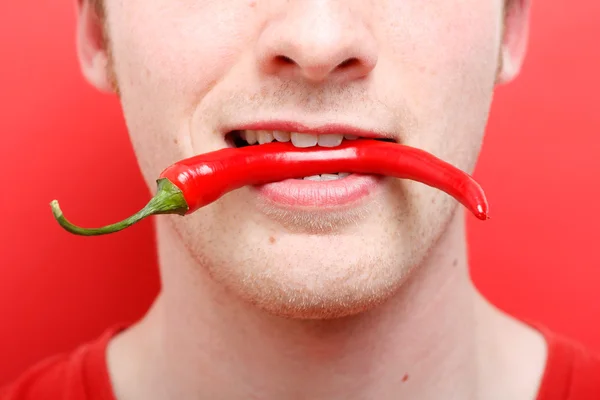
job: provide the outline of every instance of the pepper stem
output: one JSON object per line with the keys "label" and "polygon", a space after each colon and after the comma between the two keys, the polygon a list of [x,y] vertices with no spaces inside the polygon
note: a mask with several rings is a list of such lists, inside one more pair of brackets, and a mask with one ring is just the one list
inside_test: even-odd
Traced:
{"label": "pepper stem", "polygon": [[62,227],[69,232],[77,235],[88,236],[95,236],[113,233],[120,231],[134,224],[151,215],[164,214],[174,214],[185,215],[188,210],[188,205],[180,189],[166,178],[157,179],[158,188],[156,194],[142,210],[122,221],[99,228],[84,228],[74,225],[65,218],[57,200],[53,200],[50,204],[55,218]]}

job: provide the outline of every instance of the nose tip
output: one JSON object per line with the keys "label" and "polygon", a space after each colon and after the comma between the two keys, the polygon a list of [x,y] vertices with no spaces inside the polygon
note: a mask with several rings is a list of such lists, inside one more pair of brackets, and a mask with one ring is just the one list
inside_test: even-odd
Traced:
{"label": "nose tip", "polygon": [[329,79],[346,80],[354,80],[368,75],[375,66],[376,62],[376,57],[367,58],[367,57],[351,56],[344,58],[343,54],[335,58],[331,57],[331,60],[312,60],[307,57],[297,56],[293,59],[288,55],[281,54],[276,56],[271,60],[267,61],[265,71],[271,74],[281,74],[291,76],[300,76],[308,81],[317,82],[325,81]]}
{"label": "nose tip", "polygon": [[289,10],[285,18],[267,22],[258,42],[257,56],[260,67],[264,73],[289,78],[302,79],[313,82],[320,82],[328,80],[346,81],[359,79],[368,75],[376,66],[378,57],[375,39],[357,12],[316,9],[312,11],[308,7],[301,10],[295,9]]}

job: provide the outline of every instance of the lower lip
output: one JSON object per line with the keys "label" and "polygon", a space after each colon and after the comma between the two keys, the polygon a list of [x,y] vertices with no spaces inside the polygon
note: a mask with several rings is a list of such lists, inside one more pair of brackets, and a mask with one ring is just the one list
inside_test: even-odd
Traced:
{"label": "lower lip", "polygon": [[352,174],[344,178],[328,181],[317,181],[294,179],[290,179],[279,182],[261,185],[253,187],[263,196],[274,203],[287,206],[298,207],[332,207],[346,205],[356,202],[365,198],[372,194],[381,182],[383,178],[379,176]]}

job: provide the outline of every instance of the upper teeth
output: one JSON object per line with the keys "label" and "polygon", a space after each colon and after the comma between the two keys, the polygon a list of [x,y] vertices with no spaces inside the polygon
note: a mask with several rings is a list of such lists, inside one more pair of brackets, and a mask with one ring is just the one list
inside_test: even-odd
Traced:
{"label": "upper teeth", "polygon": [[241,132],[241,136],[247,143],[252,145],[257,143],[262,144],[269,143],[275,140],[281,142],[287,142],[291,140],[292,144],[297,147],[312,147],[318,145],[324,147],[332,147],[339,146],[343,139],[352,140],[359,138],[354,135],[330,134],[319,135],[293,132],[278,131],[254,130],[246,130]]}

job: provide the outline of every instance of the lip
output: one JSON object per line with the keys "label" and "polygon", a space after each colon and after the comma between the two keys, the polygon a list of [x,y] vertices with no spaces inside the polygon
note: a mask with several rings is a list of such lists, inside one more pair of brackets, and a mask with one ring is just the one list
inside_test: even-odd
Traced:
{"label": "lip", "polygon": [[282,120],[268,120],[266,121],[260,121],[228,127],[223,132],[224,135],[233,131],[252,130],[259,130],[276,131],[274,130],[311,134],[336,134],[353,135],[370,139],[390,139],[398,142],[396,135],[388,132],[383,132],[366,129],[342,123],[333,123],[313,126],[299,122]]}
{"label": "lip", "polygon": [[288,208],[303,207],[333,208],[355,204],[373,195],[385,177],[373,175],[366,175],[352,174],[344,178],[330,181],[315,181],[292,179],[261,185],[253,186],[255,191],[271,203]]}

